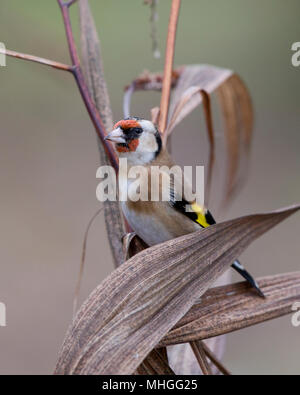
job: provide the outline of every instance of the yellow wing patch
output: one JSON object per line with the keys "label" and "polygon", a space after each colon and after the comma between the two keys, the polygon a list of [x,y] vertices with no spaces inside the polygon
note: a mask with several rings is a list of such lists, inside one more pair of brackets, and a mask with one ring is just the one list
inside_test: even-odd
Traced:
{"label": "yellow wing patch", "polygon": [[201,206],[196,203],[192,203],[190,207],[197,215],[197,217],[196,222],[197,222],[203,227],[209,227],[210,225],[207,221],[206,216],[206,212],[205,208]]}

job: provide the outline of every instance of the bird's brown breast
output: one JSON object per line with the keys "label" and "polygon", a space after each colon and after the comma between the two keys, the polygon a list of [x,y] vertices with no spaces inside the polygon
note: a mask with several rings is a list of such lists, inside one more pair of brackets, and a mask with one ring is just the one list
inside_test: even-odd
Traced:
{"label": "bird's brown breast", "polygon": [[[123,212],[133,230],[149,245],[153,245],[194,231],[200,229],[198,225],[173,208],[169,201],[162,201],[162,193],[159,197],[159,201],[153,201],[151,194],[153,191],[153,183],[151,179],[151,166],[166,166],[170,168],[175,165],[166,151],[162,151],[155,160],[146,166],[148,176],[141,180],[141,188],[148,188],[148,196],[147,201],[134,201],[128,200],[122,203]],[[158,182],[161,193],[163,175],[160,175]]]}

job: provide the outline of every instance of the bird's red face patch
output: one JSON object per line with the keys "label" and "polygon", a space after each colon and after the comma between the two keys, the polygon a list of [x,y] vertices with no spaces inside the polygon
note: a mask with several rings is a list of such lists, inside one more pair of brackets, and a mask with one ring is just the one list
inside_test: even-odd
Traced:
{"label": "bird's red face patch", "polygon": [[120,127],[124,130],[132,128],[139,128],[140,126],[140,124],[135,120],[121,120],[114,125],[114,129]]}
{"label": "bird's red face patch", "polygon": [[122,120],[118,122],[114,125],[114,129],[116,129],[120,127],[124,132],[126,143],[116,144],[116,150],[120,153],[131,152],[135,152],[139,144],[139,140],[137,137],[136,133],[134,133],[130,134],[130,129],[141,129],[141,126],[137,120],[133,119],[128,119],[126,120]]}
{"label": "bird's red face patch", "polygon": [[131,152],[135,152],[139,144],[139,139],[132,139],[127,145],[118,144],[117,143],[116,148],[119,153]]}

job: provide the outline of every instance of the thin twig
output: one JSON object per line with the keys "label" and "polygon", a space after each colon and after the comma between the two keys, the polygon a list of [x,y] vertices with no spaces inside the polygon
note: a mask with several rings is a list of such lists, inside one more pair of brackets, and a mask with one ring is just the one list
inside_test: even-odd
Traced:
{"label": "thin twig", "polygon": [[201,344],[205,353],[210,360],[218,369],[223,375],[231,375],[231,374],[221,362],[209,348],[203,341],[199,341],[198,343],[202,343]]}
{"label": "thin twig", "polygon": [[190,344],[195,356],[204,375],[212,375],[212,372],[206,357],[206,355],[203,348],[201,343],[200,342],[192,341]]}
{"label": "thin twig", "polygon": [[4,54],[4,55],[20,59],[37,63],[45,65],[58,69],[65,71],[73,72],[73,66],[54,61],[36,56],[22,53],[11,50],[0,48],[0,54]]}
{"label": "thin twig", "polygon": [[90,117],[94,125],[96,131],[104,147],[110,161],[112,165],[117,172],[118,168],[118,162],[115,151],[110,143],[104,140],[106,133],[104,125],[102,120],[90,96],[83,74],[80,64],[79,56],[78,55],[72,30],[70,17],[69,12],[69,8],[75,1],[64,2],[63,0],[57,0],[61,10],[66,33],[67,40],[72,64],[74,67],[73,74],[82,97]]}
{"label": "thin twig", "polygon": [[62,70],[71,72],[73,74],[86,107],[95,128],[96,132],[101,140],[110,161],[115,170],[118,171],[118,161],[114,150],[111,144],[105,141],[106,132],[101,118],[89,94],[80,65],[80,62],[75,43],[74,37],[72,31],[69,13],[69,7],[77,1],[75,0],[71,0],[67,2],[63,0],[57,0],[61,10],[65,27],[66,33],[72,65],[68,65],[54,61],[35,56],[4,49],[0,49],[0,53],[13,57],[46,65]]}
{"label": "thin twig", "polygon": [[162,92],[161,98],[160,109],[159,129],[163,134],[166,128],[169,108],[171,86],[173,65],[174,58],[175,44],[177,25],[181,0],[172,0],[172,4],[171,9],[168,29],[168,33],[166,49],[165,58],[164,72]]}
{"label": "thin twig", "polygon": [[83,274],[85,263],[86,251],[87,241],[89,233],[89,231],[94,221],[103,209],[103,207],[101,207],[92,217],[89,222],[86,229],[84,237],[80,267],[75,290],[73,304],[73,319],[74,319],[77,309],[80,290]]}
{"label": "thin twig", "polygon": [[70,0],[66,2],[66,5],[69,7],[77,1],[78,0]]}
{"label": "thin twig", "polygon": [[206,205],[208,206],[210,196],[212,180],[213,171],[215,160],[215,145],[214,132],[212,118],[211,103],[209,94],[205,90],[201,89],[200,92],[203,102],[203,107],[204,111],[208,137],[209,141],[209,161],[207,178],[206,191]]}

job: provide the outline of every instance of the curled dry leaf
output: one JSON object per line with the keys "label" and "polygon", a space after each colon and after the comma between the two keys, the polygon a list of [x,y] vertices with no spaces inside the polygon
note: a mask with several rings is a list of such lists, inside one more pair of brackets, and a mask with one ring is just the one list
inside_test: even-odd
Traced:
{"label": "curled dry leaf", "polygon": [[209,65],[189,65],[184,67],[180,75],[172,95],[172,99],[170,105],[170,112],[167,130],[167,135],[170,135],[174,128],[188,115],[202,102],[202,98],[200,94],[201,89],[210,94],[217,90],[229,77],[233,75],[233,71],[231,70]]}
{"label": "curled dry leaf", "polygon": [[217,91],[219,101],[223,114],[225,129],[225,138],[227,146],[228,170],[227,176],[225,196],[223,204],[225,205],[235,196],[242,186],[246,179],[245,175],[248,168],[248,164],[252,137],[253,125],[253,111],[250,96],[244,84],[238,75],[233,74],[225,83],[221,85]]}
{"label": "curled dry leaf", "polygon": [[[241,79],[231,70],[221,68],[209,65],[193,65],[191,66],[186,66],[181,73],[176,86],[173,92],[170,107],[170,113],[168,125],[164,138],[165,142],[176,126],[196,108],[201,103],[203,103],[205,114],[205,118],[209,140],[210,150],[208,180],[208,186],[210,186],[214,161],[214,144],[212,124],[212,119],[209,102],[207,100],[213,92],[217,92],[220,106],[224,117],[225,133],[225,137],[227,148],[227,156],[228,166],[224,204],[227,204],[241,186],[244,174],[240,169],[246,170],[250,149],[253,125],[253,113],[251,101],[248,91]],[[206,92],[206,98],[202,93]]]}
{"label": "curled dry leaf", "polygon": [[[111,130],[113,126],[113,118],[106,83],[104,76],[101,52],[100,43],[92,15],[89,6],[88,0],[79,0],[80,29],[81,47],[83,69],[89,92],[102,119],[106,130]],[[123,261],[122,247],[122,243],[121,239],[125,232],[122,213],[118,202],[107,201],[103,203],[104,207],[105,220],[110,244],[116,266],[120,265]],[[101,165],[110,165],[110,163],[103,146],[98,138],[98,149],[99,147]]]}
{"label": "curled dry leaf", "polygon": [[208,291],[202,298],[201,302],[195,304],[192,308],[175,326],[160,343],[162,345],[168,345],[182,343],[189,341],[201,340],[238,330],[247,327],[288,314],[292,312],[292,306],[295,301],[299,301],[300,297],[300,272],[290,273],[260,278],[258,282],[267,299],[257,298],[253,292],[246,283],[239,283],[215,288]]}
{"label": "curled dry leaf", "polygon": [[190,310],[192,306],[253,240],[298,210],[300,204],[271,213],[251,215],[215,225],[147,249],[139,253],[118,268],[94,290],[77,315],[66,336],[55,371],[56,374],[132,374],[148,355],[185,314]]}
{"label": "curled dry leaf", "polygon": [[[123,101],[123,108],[124,118],[131,116],[131,106],[132,96],[134,92],[139,91],[158,91],[158,92],[162,90],[162,85],[163,77],[162,73],[150,73],[149,71],[145,70],[142,74],[135,79],[130,85],[125,87],[125,91]],[[172,74],[171,87],[173,88],[176,84],[178,80],[179,76],[183,69],[184,68],[177,68],[179,69],[173,70]]]}

